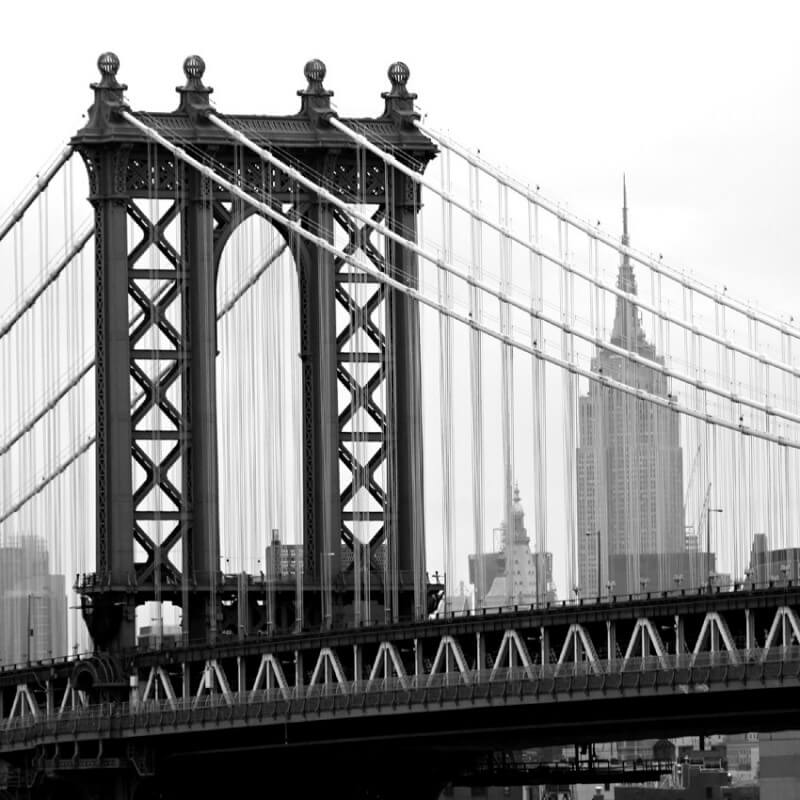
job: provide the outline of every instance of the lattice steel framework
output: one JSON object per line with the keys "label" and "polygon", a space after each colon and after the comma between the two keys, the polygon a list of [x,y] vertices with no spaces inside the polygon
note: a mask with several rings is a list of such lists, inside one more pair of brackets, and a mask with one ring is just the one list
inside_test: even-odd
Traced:
{"label": "lattice steel framework", "polygon": [[[375,279],[357,272],[340,258],[336,262],[336,300],[347,313],[347,322],[337,333],[337,377],[350,399],[339,414],[340,441],[339,457],[350,479],[341,490],[342,538],[353,551],[359,545],[353,530],[353,522],[377,522],[378,526],[369,539],[363,554],[376,568],[375,553],[385,540],[387,496],[381,473],[387,462],[386,415],[380,392],[385,389],[386,367],[386,337],[382,326],[376,319],[385,308],[386,291],[384,285]],[[334,211],[334,218],[350,240],[344,251],[351,255],[360,250],[368,257],[372,264],[385,271],[386,266],[383,254],[370,240],[371,227],[365,225],[359,226],[347,215]],[[365,509],[347,510],[363,488],[379,510]],[[364,464],[357,443],[374,443],[376,447]],[[360,412],[366,413],[374,430],[359,430],[356,420]],[[381,206],[371,216],[378,223],[385,217],[385,208]],[[358,364],[375,365],[366,376],[359,375]],[[369,291],[358,293],[352,290],[356,287],[364,287]]]}
{"label": "lattice steel framework", "polygon": [[[214,640],[221,622],[215,376],[216,338],[216,276],[222,249],[235,229],[253,211],[149,141],[117,113],[125,107],[114,54],[103,54],[88,124],[73,139],[88,167],[96,222],[97,544],[96,572],[79,586],[96,645],[116,649],[134,644],[135,606],[154,598],[182,605],[185,636]],[[327,567],[338,588],[333,602],[340,615],[354,603],[350,561],[341,555],[356,548],[377,575],[396,576],[383,588],[387,619],[420,615],[426,604],[422,510],[422,460],[418,309],[407,296],[390,291],[284,228],[298,270],[302,358],[305,593],[319,594]],[[359,225],[278,170],[234,144],[205,119],[211,90],[203,85],[203,60],[192,56],[183,64],[187,79],[177,112],[140,115],[167,138],[190,144],[194,153],[266,202],[332,242],[343,233],[348,254],[360,251],[374,266],[414,285],[417,267],[414,255]],[[307,175],[321,175],[327,187],[349,203],[369,204],[377,221],[413,239],[420,199],[414,182],[362,151],[326,122],[332,114],[321,61],[308,62],[300,113],[285,117],[228,116],[228,121],[260,145],[278,149]],[[414,96],[406,91],[407,67],[393,64],[382,117],[352,121],[361,130],[388,143],[398,155],[422,170],[436,148],[412,126]],[[249,631],[259,626],[258,612],[252,607],[244,617]],[[308,623],[314,624],[319,604],[305,602]],[[354,528],[368,522],[369,540],[362,543]],[[354,422],[363,414],[369,421],[368,431]],[[354,501],[366,491],[367,510]]]}

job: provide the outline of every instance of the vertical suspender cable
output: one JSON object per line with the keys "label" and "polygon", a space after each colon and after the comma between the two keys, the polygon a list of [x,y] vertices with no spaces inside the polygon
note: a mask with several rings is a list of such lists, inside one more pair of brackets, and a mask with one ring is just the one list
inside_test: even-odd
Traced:
{"label": "vertical suspender cable", "polygon": [[[452,393],[453,389],[452,318],[439,314],[439,363],[442,482],[441,503],[444,566],[446,581],[445,601],[444,608],[446,614],[451,610],[450,602],[455,593],[455,549],[453,519],[455,477],[453,471],[453,410]],[[452,205],[444,201],[442,205],[442,234],[443,256],[448,261],[452,258],[453,234]],[[438,270],[438,286],[439,302],[449,308],[452,302],[452,276],[443,270]],[[451,187],[450,152],[445,150],[441,162],[441,178],[444,189],[449,193]]]}
{"label": "vertical suspender cable", "polygon": [[[470,401],[472,444],[471,454],[472,466],[472,508],[473,544],[475,555],[475,584],[476,600],[483,604],[488,590],[486,584],[486,566],[484,558],[484,542],[485,520],[484,497],[485,493],[484,460],[483,365],[483,351],[482,336],[479,330],[472,328],[469,332]],[[470,220],[470,246],[471,250],[470,275],[478,281],[482,278],[482,263],[483,249],[481,224],[473,215]],[[469,287],[469,307],[472,318],[478,322],[482,322],[482,295],[474,284]],[[480,179],[478,170],[471,166],[469,170],[470,186],[470,204],[477,210],[480,205]]]}
{"label": "vertical suspender cable", "polygon": [[[512,490],[514,478],[514,430],[513,349],[504,342],[501,346],[501,409],[504,511],[506,543],[506,605],[513,605],[514,564],[512,555],[514,551],[514,524],[512,504]],[[500,283],[503,294],[509,294],[511,289],[511,241],[506,235],[500,235],[499,242]],[[508,229],[508,189],[498,184],[498,222],[502,229]],[[500,301],[500,324],[502,335],[511,336],[511,311],[508,303]]]}
{"label": "vertical suspender cable", "polygon": [[[532,356],[531,361],[531,388],[534,504],[535,550],[536,605],[542,605],[546,598],[547,582],[546,477],[545,409],[546,403],[544,381],[544,362]],[[543,287],[542,258],[531,250],[529,254],[529,279],[531,311],[536,312],[541,310],[543,304],[542,291]],[[529,202],[527,206],[528,238],[539,245],[539,208]],[[535,313],[531,315],[531,341],[534,347],[544,348],[542,323]],[[476,183],[480,173],[474,166]]]}
{"label": "vertical suspender cable", "polygon": [[[570,589],[578,589],[576,562],[577,557],[575,513],[574,502],[575,468],[574,410],[575,400],[575,387],[572,373],[566,369],[562,374],[563,408],[562,418],[564,442],[564,493],[565,527],[567,543],[567,578]],[[559,272],[561,320],[565,324],[570,324],[572,315],[569,277],[563,272]],[[560,215],[557,219],[559,259],[566,261],[569,255],[566,224]],[[562,329],[561,336],[561,358],[570,363],[574,356],[571,337]]]}

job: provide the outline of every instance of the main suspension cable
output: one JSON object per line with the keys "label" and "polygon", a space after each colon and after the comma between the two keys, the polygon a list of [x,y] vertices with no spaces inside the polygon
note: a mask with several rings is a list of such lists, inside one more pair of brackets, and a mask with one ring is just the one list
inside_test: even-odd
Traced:
{"label": "main suspension cable", "polygon": [[[4,455],[40,420],[79,384],[81,380],[96,365],[94,359],[85,364],[77,374],[38,412],[26,422],[24,426],[0,446],[0,456]],[[49,473],[27,493],[13,504],[10,508],[0,513],[0,525],[40,493],[95,443],[96,437],[92,436],[80,447],[67,456],[56,468]],[[254,286],[257,281],[289,246],[284,243],[275,251],[269,255],[264,263],[251,278],[222,306],[217,315],[217,321],[228,313],[247,291]],[[131,405],[135,406],[144,395],[142,390],[133,397]],[[144,315],[139,311],[129,324],[133,325]]]}
{"label": "main suspension cable", "polygon": [[[384,230],[370,217],[351,207],[338,197],[316,184],[302,173],[284,162],[212,113],[207,116],[209,120],[262,158],[346,213],[410,250],[430,263],[494,297],[501,303],[501,308],[511,306],[560,330],[565,334],[574,335],[599,348],[607,350],[678,381],[712,393],[735,404],[746,406],[771,416],[779,417],[800,424],[800,414],[767,404],[713,385],[675,370],[658,361],[649,359],[636,352],[603,340],[599,335],[582,331],[570,322],[551,317],[539,309],[534,309],[511,296],[504,285],[499,290],[472,275],[463,273],[446,259],[431,254],[422,247],[390,230]],[[504,238],[515,238],[507,233],[507,225],[491,221],[490,226],[501,232]],[[635,296],[617,289],[616,293],[630,299],[636,306],[645,307]],[[733,349],[745,350],[716,335],[717,342]],[[433,190],[449,203],[450,192],[434,188]],[[686,328],[702,336],[707,336],[693,324],[686,323]],[[800,378],[800,368],[783,365],[793,374]],[[746,352],[752,359],[767,360],[758,354]],[[560,264],[566,263],[566,257],[561,255],[554,260]],[[586,277],[578,271],[567,270],[571,273]],[[470,211],[472,218],[484,220]],[[654,308],[656,315],[664,313]],[[530,248],[538,255],[538,249]],[[592,283],[598,279],[591,277]]]}
{"label": "main suspension cable", "polygon": [[21,220],[27,210],[41,193],[45,190],[53,178],[64,164],[70,159],[74,151],[73,145],[67,145],[60,153],[52,165],[42,175],[38,176],[29,192],[13,207],[0,227],[0,240],[1,242],[14,226]]}
{"label": "main suspension cable", "polygon": [[415,121],[415,126],[424,134],[444,147],[453,151],[469,163],[517,193],[526,200],[563,219],[577,229],[598,240],[656,273],[664,276],[691,290],[695,291],[718,304],[732,309],[751,319],[759,321],[773,329],[796,339],[800,339],[800,330],[780,320],[751,308],[740,301],[719,292],[697,280],[686,276],[678,270],[654,259],[621,242],[561,207],[498,169],[443,134]]}
{"label": "main suspension cable", "polygon": [[[445,200],[523,247],[544,258],[551,263],[617,297],[627,301],[652,314],[722,346],[765,364],[790,373],[796,377],[800,377],[800,368],[773,359],[765,354],[750,350],[710,332],[701,330],[692,323],[669,314],[639,297],[580,270],[568,263],[567,259],[551,254],[535,243],[528,240],[473,209],[467,204],[437,187],[431,182],[334,117],[329,122],[360,145],[366,147],[372,152],[422,186],[437,194]],[[706,295],[722,305],[726,305],[752,319],[761,321],[773,328],[800,340],[800,332],[747,308],[743,307],[726,297],[706,289],[702,291],[685,278],[677,278],[667,272],[662,273],[680,283],[683,287]],[[624,254],[630,250],[611,239],[610,242],[615,249]],[[587,226],[588,235],[605,241],[598,232]],[[552,211],[560,219],[567,220],[566,212],[559,209]]]}
{"label": "main suspension cable", "polygon": [[800,449],[800,442],[781,435],[756,430],[746,427],[742,422],[738,425],[727,420],[680,404],[672,397],[666,398],[654,395],[579,366],[518,341],[487,326],[478,323],[457,311],[449,309],[418,291],[380,271],[358,261],[340,250],[326,240],[306,230],[299,222],[291,220],[265,203],[260,201],[169,141],[162,135],[142,122],[129,111],[124,110],[119,113],[125,120],[206,177],[215,181],[233,195],[246,202],[266,216],[303,238],[360,270],[441,313],[449,315],[468,326],[476,328],[498,340],[576,374],[652,403],[701,420],[781,445]]}
{"label": "main suspension cable", "polygon": [[4,323],[0,327],[0,339],[5,337],[24,314],[29,311],[44,293],[55,281],[69,265],[93,236],[94,232],[93,224],[85,223],[75,243],[53,269],[47,274],[43,280]]}

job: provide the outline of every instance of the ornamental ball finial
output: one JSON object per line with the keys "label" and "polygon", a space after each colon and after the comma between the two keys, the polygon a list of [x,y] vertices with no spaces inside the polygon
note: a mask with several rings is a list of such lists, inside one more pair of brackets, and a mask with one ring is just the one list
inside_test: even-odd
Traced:
{"label": "ornamental ball finial", "polygon": [[120,62],[118,56],[114,53],[109,51],[101,54],[98,59],[97,64],[98,69],[103,76],[116,76],[120,66]]}
{"label": "ornamental ball finial", "polygon": [[305,64],[304,69],[304,75],[309,84],[314,83],[321,83],[324,79],[326,75],[326,66],[320,59],[312,59]]}
{"label": "ornamental ball finial", "polygon": [[187,79],[202,79],[206,68],[203,58],[198,55],[190,55],[184,60],[183,69],[185,75]]}
{"label": "ornamental ball finial", "polygon": [[410,77],[410,71],[408,65],[401,61],[398,61],[391,64],[387,73],[389,79],[392,84],[393,88],[400,87],[405,87]]}

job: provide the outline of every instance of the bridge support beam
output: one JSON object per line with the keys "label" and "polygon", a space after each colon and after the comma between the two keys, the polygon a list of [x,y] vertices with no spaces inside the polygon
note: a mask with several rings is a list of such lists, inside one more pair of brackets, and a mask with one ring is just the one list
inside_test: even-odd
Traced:
{"label": "bridge support beam", "polygon": [[679,615],[675,615],[674,620],[675,650],[676,656],[686,652],[685,635],[685,629],[683,617]]}
{"label": "bridge support beam", "polygon": [[607,656],[608,660],[614,660],[616,657],[617,647],[616,626],[613,620],[609,620],[606,622],[607,644]]}
{"label": "bridge support beam", "polygon": [[[402,618],[423,619],[426,611],[425,576],[420,574],[419,565],[425,562],[423,482],[422,415],[421,402],[420,325],[418,304],[408,296],[391,290],[387,298],[387,338],[391,353],[388,366],[388,396],[394,398],[389,411],[389,483],[394,489],[389,494],[390,509],[389,518],[396,537],[397,547],[392,549],[391,557],[395,558],[400,584],[394,591],[391,613],[392,622]],[[393,172],[388,193],[392,207],[388,219],[390,229],[416,241],[417,215],[419,208],[417,189],[409,179]],[[392,277],[417,289],[418,283],[418,264],[416,255],[395,243],[389,243],[387,270]],[[452,587],[445,587],[446,592],[453,592]]]}
{"label": "bridge support beam", "polygon": [[753,651],[757,645],[756,646],[755,631],[755,625],[753,612],[749,609],[745,609],[744,613],[745,615],[745,646],[747,651]]}
{"label": "bridge support beam", "polygon": [[135,617],[132,598],[112,593],[112,587],[129,585],[134,578],[133,523],[133,499],[130,377],[127,209],[115,181],[118,153],[112,149],[91,153],[90,195],[95,217],[95,264],[96,434],[96,561],[95,583],[106,590],[94,595],[90,605],[84,605],[84,615],[93,638],[101,647],[114,642],[119,647],[132,647],[135,643]]}
{"label": "bridge support beam", "polygon": [[550,662],[550,633],[548,627],[540,626],[540,657],[542,666],[547,666]]}
{"label": "bridge support beam", "polygon": [[[190,321],[187,332],[189,386],[184,388],[182,416],[189,438],[188,461],[183,470],[183,494],[191,521],[191,529],[187,524],[182,535],[183,551],[183,603],[184,633],[192,640],[216,641],[219,618],[217,591],[220,570],[218,458],[216,412],[216,365],[217,347],[216,324],[216,271],[214,261],[212,208],[210,186],[206,180],[196,173],[187,173],[188,203],[183,215],[184,245],[183,266],[188,272]],[[189,591],[190,580],[199,590]]]}

